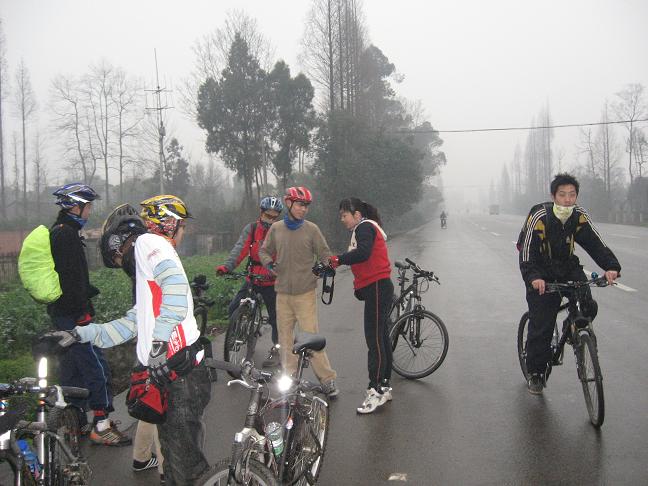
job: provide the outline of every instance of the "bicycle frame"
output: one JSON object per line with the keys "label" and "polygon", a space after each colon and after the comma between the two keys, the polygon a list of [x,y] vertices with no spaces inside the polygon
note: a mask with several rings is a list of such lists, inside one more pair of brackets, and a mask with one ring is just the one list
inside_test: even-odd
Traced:
{"label": "bicycle frame", "polygon": [[[251,459],[255,458],[271,470],[275,476],[282,484],[286,484],[288,454],[293,436],[293,428],[281,424],[286,429],[283,452],[280,457],[276,457],[272,449],[272,445],[265,434],[264,415],[275,409],[286,408],[286,423],[291,423],[296,414],[302,415],[303,404],[301,400],[307,396],[305,383],[302,379],[303,371],[309,364],[311,351],[305,350],[299,354],[297,371],[294,378],[295,388],[288,394],[276,399],[270,399],[266,383],[272,377],[271,373],[261,372],[261,378],[255,381],[253,385],[243,379],[231,380],[228,385],[238,384],[250,390],[250,394],[243,429],[235,434],[229,466],[228,481],[235,481],[239,483],[245,483]],[[312,395],[312,400],[317,400],[327,406],[326,402],[318,397]],[[300,480],[301,476],[292,480],[289,484],[293,484]]]}

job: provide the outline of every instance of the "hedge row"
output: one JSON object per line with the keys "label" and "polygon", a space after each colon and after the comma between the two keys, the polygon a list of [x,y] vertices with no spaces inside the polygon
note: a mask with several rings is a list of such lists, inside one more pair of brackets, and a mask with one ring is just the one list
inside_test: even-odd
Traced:
{"label": "hedge row", "polygon": [[[34,373],[30,369],[32,362],[29,353],[33,339],[51,327],[51,322],[46,312],[46,306],[34,302],[19,282],[7,285],[0,294],[0,340],[3,344],[0,348],[0,382],[26,375],[20,373]],[[129,279],[121,270],[104,269],[91,272],[90,277],[92,283],[100,289],[100,294],[93,299],[97,322],[106,322],[123,316],[131,305],[131,288]],[[210,310],[209,323],[223,326],[227,321],[227,306],[241,282],[217,277],[214,271],[215,265],[225,260],[225,254],[188,257],[181,259],[188,277],[191,281],[195,275],[202,274],[206,275],[210,286],[206,294],[217,302]]]}

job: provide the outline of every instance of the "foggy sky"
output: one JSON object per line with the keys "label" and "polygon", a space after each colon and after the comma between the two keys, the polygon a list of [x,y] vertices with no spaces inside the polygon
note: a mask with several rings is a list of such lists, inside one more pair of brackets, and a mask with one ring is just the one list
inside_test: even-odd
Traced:
{"label": "foggy sky", "polygon": [[[648,88],[648,28],[648,2],[640,0],[574,1],[445,1],[417,0],[406,1],[364,0],[364,8],[370,41],[380,48],[405,78],[403,82],[394,86],[398,94],[412,100],[422,99],[428,119],[437,130],[529,125],[532,118],[547,104],[555,124],[599,121],[603,103],[628,83],[641,83]],[[170,1],[26,0],[0,0],[0,16],[3,21],[11,77],[21,56],[26,62],[39,104],[41,132],[45,135],[49,116],[43,109],[48,103],[50,81],[58,74],[78,75],[87,71],[90,64],[104,59],[147,81],[147,88],[153,87],[154,67],[153,48],[157,49],[160,74],[166,87],[173,89],[189,74],[194,59],[191,47],[197,38],[221,26],[228,10],[239,8],[256,18],[261,31],[274,45],[277,59],[284,58],[295,75],[301,68],[297,61],[309,0]],[[498,180],[503,163],[511,161],[517,141],[523,150],[526,132],[470,134],[442,134],[448,164],[442,173],[445,186],[472,199],[480,186],[485,191],[491,179]],[[205,160],[203,135],[195,123],[176,109],[168,115],[178,137],[194,161]],[[564,152],[563,170],[575,165],[578,129],[556,129],[554,150]],[[56,155],[49,149],[47,159],[52,174]],[[12,126],[5,129],[5,140],[8,147]],[[8,112],[4,122],[16,124]],[[50,149],[56,143],[49,137]]]}

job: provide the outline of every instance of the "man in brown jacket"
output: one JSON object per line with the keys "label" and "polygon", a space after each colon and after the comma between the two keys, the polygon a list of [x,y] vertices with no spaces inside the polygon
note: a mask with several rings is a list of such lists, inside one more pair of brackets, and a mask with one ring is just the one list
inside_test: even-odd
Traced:
{"label": "man in brown jacket", "polygon": [[[317,278],[313,274],[311,270],[315,261],[328,262],[331,253],[326,241],[317,225],[304,219],[312,199],[310,191],[304,187],[289,187],[284,197],[287,210],[283,220],[273,224],[267,234],[259,255],[261,263],[277,275],[275,286],[277,297],[277,324],[279,337],[281,360],[285,372],[291,374],[295,372],[297,367],[297,357],[291,352],[294,341],[294,331],[296,323],[302,331],[318,333],[318,321],[316,295]],[[328,397],[332,398],[338,395],[339,391],[335,383],[336,373],[331,367],[326,351],[314,352],[312,360],[313,370]]]}

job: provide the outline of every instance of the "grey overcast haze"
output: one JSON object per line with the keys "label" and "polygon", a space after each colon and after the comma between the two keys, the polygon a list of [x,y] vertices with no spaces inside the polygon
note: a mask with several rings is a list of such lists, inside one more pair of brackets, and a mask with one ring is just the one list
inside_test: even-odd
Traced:
{"label": "grey overcast haze", "polygon": [[[422,101],[427,118],[435,129],[448,130],[475,128],[528,126],[541,109],[548,105],[554,124],[599,122],[602,106],[629,83],[648,85],[648,28],[648,2],[644,0],[563,1],[403,1],[365,0],[363,4],[369,40],[383,51],[404,79],[393,86],[399,96]],[[49,85],[57,74],[76,75],[85,72],[89,65],[104,59],[145,81],[148,88],[154,88],[154,49],[157,49],[161,85],[172,90],[170,103],[178,108],[177,89],[190,72],[195,58],[191,48],[197,39],[221,26],[229,10],[241,9],[257,20],[259,29],[274,46],[275,59],[284,59],[294,73],[303,70],[298,61],[309,2],[304,0],[173,1],[23,0],[1,0],[0,13],[5,34],[10,76],[22,57],[29,71],[39,106],[41,132],[47,134]],[[526,131],[442,134],[447,162],[441,173],[446,190],[472,200],[500,176],[502,165],[511,161],[517,142],[523,150]],[[169,122],[194,162],[206,159],[203,134],[196,123],[176,108],[168,114]],[[578,128],[556,129],[553,149],[562,156],[561,169],[570,169],[578,156]],[[51,174],[58,168],[55,136],[47,138],[46,160]],[[5,136],[8,140],[17,121],[7,109]]]}

